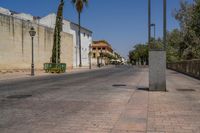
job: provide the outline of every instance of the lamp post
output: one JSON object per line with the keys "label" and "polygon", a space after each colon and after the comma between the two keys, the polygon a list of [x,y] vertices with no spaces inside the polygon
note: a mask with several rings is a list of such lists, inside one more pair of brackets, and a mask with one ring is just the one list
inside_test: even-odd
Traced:
{"label": "lamp post", "polygon": [[31,27],[30,31],[29,32],[30,35],[32,40],[32,57],[31,70],[31,76],[34,76],[34,50],[33,43],[34,37],[36,33],[36,32],[34,28],[35,27]]}
{"label": "lamp post", "polygon": [[154,28],[154,49],[155,47],[156,35],[156,24],[152,23],[151,26],[152,27]]}
{"label": "lamp post", "polygon": [[152,23],[151,26],[152,27],[154,28],[154,39],[156,39],[156,24]]}

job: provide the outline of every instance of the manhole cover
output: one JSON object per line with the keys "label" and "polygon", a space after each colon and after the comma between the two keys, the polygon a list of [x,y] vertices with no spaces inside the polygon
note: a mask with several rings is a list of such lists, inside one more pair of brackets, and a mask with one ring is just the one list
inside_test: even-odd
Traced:
{"label": "manhole cover", "polygon": [[12,95],[7,97],[9,99],[21,99],[31,97],[33,95]]}
{"label": "manhole cover", "polygon": [[116,87],[124,87],[128,85],[123,84],[115,84],[111,86]]}
{"label": "manhole cover", "polygon": [[192,92],[196,90],[192,89],[175,89],[178,91],[187,92]]}

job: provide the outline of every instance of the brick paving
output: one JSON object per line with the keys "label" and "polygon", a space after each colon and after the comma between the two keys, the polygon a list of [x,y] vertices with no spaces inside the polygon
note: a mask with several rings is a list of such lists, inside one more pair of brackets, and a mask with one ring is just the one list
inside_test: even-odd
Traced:
{"label": "brick paving", "polygon": [[[168,71],[168,76],[167,80],[168,92],[164,93],[158,92],[159,93],[153,92],[149,92],[149,98],[148,119],[148,131],[156,132],[171,133],[200,133],[200,81],[191,78],[186,76],[172,71]],[[177,91],[180,89],[186,90],[190,89],[194,89],[196,91]]]}
{"label": "brick paving", "polygon": [[[24,89],[6,91],[4,87],[0,87],[0,132],[3,133],[200,133],[200,81],[178,73],[169,70],[167,73],[167,84],[168,92],[149,92],[138,88],[148,86],[148,68],[112,68],[112,70],[103,70],[100,72],[88,73],[89,76],[79,75],[78,78],[74,78],[65,80],[60,80],[46,84],[39,85],[35,84],[30,85],[30,90]],[[31,93],[33,96],[29,98],[16,100],[17,99],[6,99],[5,96],[12,94],[17,94],[18,92],[23,93]],[[192,89],[196,91],[179,91],[176,89]],[[127,86],[114,87],[113,84],[123,84]],[[26,87],[26,84],[23,84],[19,87]]]}

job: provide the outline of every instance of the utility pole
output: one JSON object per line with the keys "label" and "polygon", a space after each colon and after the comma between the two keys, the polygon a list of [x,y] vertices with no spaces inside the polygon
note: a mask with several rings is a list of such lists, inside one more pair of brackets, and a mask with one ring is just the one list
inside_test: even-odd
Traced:
{"label": "utility pole", "polygon": [[166,41],[167,27],[167,13],[166,12],[167,8],[166,4],[167,6],[166,1],[167,0],[163,0],[163,41],[164,47],[164,51],[166,51]]}
{"label": "utility pole", "polygon": [[151,42],[151,0],[148,0],[148,40],[149,48],[150,50]]}

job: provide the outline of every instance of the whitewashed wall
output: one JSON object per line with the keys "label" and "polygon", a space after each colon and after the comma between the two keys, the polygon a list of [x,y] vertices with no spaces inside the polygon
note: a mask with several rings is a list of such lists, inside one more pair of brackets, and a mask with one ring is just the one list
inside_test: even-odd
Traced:
{"label": "whitewashed wall", "polygon": [[[79,49],[78,32],[78,25],[67,20],[63,20],[63,32],[69,33],[73,35],[73,67],[78,67],[79,65]],[[88,67],[89,65],[89,60],[88,56],[89,50],[89,46],[92,42],[92,32],[84,28],[82,28],[81,31],[81,47],[82,63],[83,67]],[[39,22],[42,25],[49,26],[47,27],[53,28],[55,27],[56,15],[57,14],[52,13],[40,19]]]}
{"label": "whitewashed wall", "polygon": [[6,15],[11,15],[11,12],[7,9],[0,7],[0,13]]}
{"label": "whitewashed wall", "polygon": [[12,15],[14,16],[14,17],[19,19],[26,20],[33,21],[33,16],[29,14],[21,13],[17,14]]}
{"label": "whitewashed wall", "polygon": [[55,28],[55,26],[56,14],[52,13],[53,14],[50,14],[40,19],[39,22],[41,25],[44,25],[51,28]]}
{"label": "whitewashed wall", "polygon": [[[82,63],[83,67],[88,67],[89,65],[89,60],[88,56],[89,52],[89,45],[92,44],[92,32],[87,30],[83,28],[81,30],[81,53]],[[73,23],[71,23],[71,34],[72,32],[73,36],[76,36],[73,38],[76,38],[75,42],[76,42],[74,46],[74,52],[73,50],[74,56],[74,67],[78,67],[80,62],[79,61],[79,46],[78,35],[79,37],[78,32],[78,25]]]}
{"label": "whitewashed wall", "polygon": [[[41,25],[44,25],[51,28],[55,28],[56,19],[56,15],[57,14],[53,13],[51,14],[50,14],[40,19],[39,22]],[[63,32],[70,33],[70,22],[66,20],[63,20]]]}

